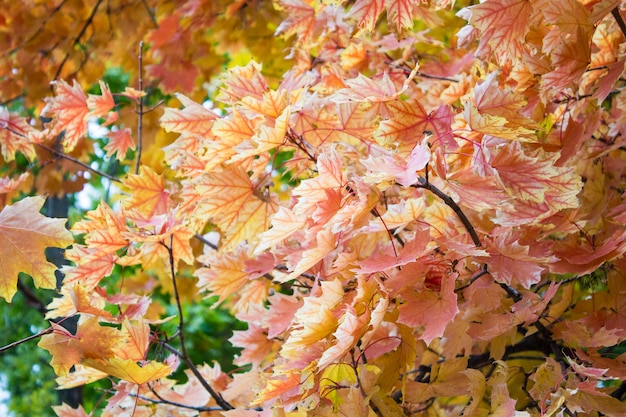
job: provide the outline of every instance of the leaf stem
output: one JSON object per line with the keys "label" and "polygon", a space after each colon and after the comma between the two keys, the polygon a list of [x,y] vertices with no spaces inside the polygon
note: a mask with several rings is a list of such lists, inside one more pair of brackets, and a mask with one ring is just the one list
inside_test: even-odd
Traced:
{"label": "leaf stem", "polygon": [[[143,117],[143,97],[138,97],[138,111],[137,134],[137,155],[135,169],[135,174],[138,174],[141,162],[142,150]],[[138,87],[139,91],[143,91],[143,40],[139,42],[138,67]]]}

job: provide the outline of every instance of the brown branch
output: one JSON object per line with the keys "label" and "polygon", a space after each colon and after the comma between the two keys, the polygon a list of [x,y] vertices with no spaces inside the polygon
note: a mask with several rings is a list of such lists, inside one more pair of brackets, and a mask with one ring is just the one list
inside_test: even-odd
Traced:
{"label": "brown branch", "polygon": [[[143,112],[143,97],[138,97],[138,113],[137,136],[137,154],[135,170],[135,174],[138,174],[141,162],[142,150],[142,138],[143,122],[142,122],[144,113]],[[138,87],[139,91],[143,91],[143,41],[139,41],[138,67]]]}
{"label": "brown branch", "polygon": [[205,389],[223,410],[230,410],[235,408],[227,402],[223,397],[214,390],[202,375],[197,368],[190,359],[172,346],[167,343],[161,340],[160,343],[164,348],[178,356],[187,366]]}
{"label": "brown branch", "polygon": [[626,37],[626,24],[620,13],[619,8],[619,6],[614,8],[611,12],[621,30],[625,37]]}
{"label": "brown branch", "polygon": [[50,327],[33,335],[27,337],[18,341],[13,342],[5,346],[1,347],[0,348],[0,353],[11,349],[19,345],[49,333],[53,333],[53,329],[54,328]]}
{"label": "brown branch", "polygon": [[[87,29],[92,23],[96,13],[103,0],[98,0],[96,3],[89,16],[79,33],[73,42],[70,49],[73,49],[80,41],[80,40],[85,33]],[[58,69],[53,78],[56,80],[59,76],[68,59],[70,55],[70,52],[67,52],[61,64]]]}
{"label": "brown branch", "polygon": [[221,407],[225,410],[233,409],[233,407],[227,402],[211,387],[206,379],[202,376],[197,368],[190,359],[187,353],[184,336],[184,320],[182,306],[178,289],[177,284],[173,252],[173,234],[170,238],[170,245],[168,246],[162,243],[168,251],[170,267],[170,272],[172,279],[174,294],[179,317],[178,336],[181,348],[180,352],[164,342],[162,342],[163,346],[181,358],[203,386]]}
{"label": "brown branch", "polygon": [[[425,178],[419,177],[418,182],[411,187],[427,189],[441,199],[446,205],[452,209],[461,221],[468,232],[474,244],[478,247],[482,246],[481,242],[473,226],[458,204],[453,199],[431,183]],[[519,301],[523,298],[518,291],[507,284],[495,281],[499,286],[506,291],[507,295],[515,301]],[[488,273],[487,264],[483,264],[483,268],[478,277]]]}
{"label": "brown branch", "polygon": [[141,0],[152,22],[155,29],[158,29],[159,27],[155,14],[153,9],[148,5],[147,0]]}
{"label": "brown branch", "polygon": [[18,95],[0,102],[0,106],[6,106],[6,105],[11,103],[24,97],[26,95],[23,93]]}
{"label": "brown branch", "polygon": [[223,408],[219,407],[203,406],[194,406],[180,403],[165,399],[148,383],[149,390],[159,399],[157,400],[143,396],[144,395],[135,394],[137,398],[156,404],[164,404],[193,410],[202,412],[219,411],[223,411]]}

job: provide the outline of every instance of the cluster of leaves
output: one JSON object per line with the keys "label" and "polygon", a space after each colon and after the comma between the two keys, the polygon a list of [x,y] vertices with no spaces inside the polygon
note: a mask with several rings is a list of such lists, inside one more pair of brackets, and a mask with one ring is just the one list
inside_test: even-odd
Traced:
{"label": "cluster of leaves", "polygon": [[[38,287],[55,288],[54,267],[42,258],[45,246],[67,247],[63,283],[45,316],[50,319],[79,316],[75,332],[52,322],[38,344],[50,352],[60,388],[68,388],[107,378],[113,382],[103,415],[195,415],[219,411],[223,416],[308,415],[391,416],[414,415],[625,415],[626,369],[626,297],[625,158],[624,25],[618,0],[487,0],[474,6],[447,1],[349,1],[279,0],[275,5],[284,18],[274,29],[289,45],[289,68],[277,81],[253,61],[229,68],[210,84],[216,110],[178,93],[156,122],[143,89],[140,51],[139,89],[127,88],[114,94],[101,81],[99,93],[86,94],[80,84],[57,80],[41,114],[50,120],[40,128],[4,108],[0,114],[2,156],[19,173],[19,157],[40,168],[61,157],[65,176],[106,178],[120,188],[115,204],[101,203],[66,231],[62,222],[39,215],[43,197],[26,197],[0,212],[0,297],[12,300],[19,271],[31,275]],[[200,294],[214,296],[248,327],[234,332],[229,342],[243,350],[233,359],[240,370],[226,373],[218,363],[194,362],[185,335],[191,319],[183,302]],[[215,24],[207,2],[189,2],[157,21],[158,27],[146,40],[164,90],[194,88],[186,82],[200,76],[192,58],[179,56],[195,32],[180,22],[206,18],[202,25]],[[121,177],[93,168],[87,121],[96,117],[106,129],[102,159],[119,161],[129,173]],[[0,190],[7,202],[29,184],[30,171],[1,179]],[[164,152],[142,154],[147,128],[175,134],[169,143],[152,142]],[[86,416],[86,411],[63,405],[55,409],[59,416]],[[235,1],[221,19],[252,4]],[[135,130],[123,113],[124,108],[139,114]]]}

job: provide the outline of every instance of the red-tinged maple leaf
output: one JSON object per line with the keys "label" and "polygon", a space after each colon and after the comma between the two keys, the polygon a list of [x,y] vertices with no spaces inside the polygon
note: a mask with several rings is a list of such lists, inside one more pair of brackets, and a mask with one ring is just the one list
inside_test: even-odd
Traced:
{"label": "red-tinged maple leaf", "polygon": [[266,330],[253,324],[249,324],[248,329],[244,331],[234,331],[233,336],[229,339],[230,343],[234,346],[243,348],[243,350],[238,358],[233,362],[237,365],[243,366],[247,364],[252,364],[253,368],[257,368],[269,359],[274,348],[275,342],[268,337]]}
{"label": "red-tinged maple leaf", "polygon": [[124,206],[129,209],[133,209],[147,218],[166,213],[169,206],[170,193],[165,190],[165,181],[163,175],[158,174],[147,166],[141,166],[138,175],[130,174],[121,181],[127,187],[131,197],[124,201]]}
{"label": "red-tinged maple leaf", "polygon": [[266,386],[262,391],[258,393],[253,405],[259,405],[278,397],[289,396],[296,394],[301,383],[301,375],[300,371],[290,371],[284,374],[273,376],[266,381]]}
{"label": "red-tinged maple leaf", "polygon": [[97,292],[91,292],[80,284],[70,286],[66,284],[63,287],[60,298],[54,298],[47,308],[46,319],[51,319],[57,317],[69,317],[79,312],[84,316],[94,316],[106,321],[114,322],[116,320],[111,313],[102,309],[104,305],[104,300]]}
{"label": "red-tinged maple leaf", "polygon": [[75,409],[69,405],[64,403],[59,406],[53,406],[52,408],[58,417],[88,417],[87,413],[86,413],[81,404]]}
{"label": "red-tinged maple leaf", "polygon": [[128,149],[135,149],[136,145],[132,137],[132,131],[128,128],[124,128],[119,130],[110,130],[105,136],[110,140],[104,147],[107,157],[110,157],[117,152],[117,160],[123,160]]}
{"label": "red-tinged maple leaf", "polygon": [[370,316],[369,313],[358,315],[352,306],[348,306],[343,316],[338,320],[339,325],[333,335],[335,341],[333,345],[324,351],[317,365],[319,371],[340,359],[347,353],[354,348],[356,343],[368,328]]}
{"label": "red-tinged maple leaf", "polygon": [[187,92],[193,91],[196,85],[195,80],[200,74],[198,67],[192,62],[188,60],[176,61],[169,59],[159,64],[155,64],[146,66],[150,76],[160,80],[163,86],[166,91],[174,91],[178,89]]}
{"label": "red-tinged maple leaf", "polygon": [[527,128],[532,128],[539,129],[539,124],[521,114],[520,111],[527,103],[526,98],[511,91],[505,91],[500,88],[497,82],[498,72],[492,72],[487,76],[486,80],[474,88],[474,96],[476,107],[480,113],[503,117],[508,121],[507,126],[523,126]]}
{"label": "red-tinged maple leaf", "polygon": [[342,170],[342,165],[340,157],[336,151],[329,151],[319,155],[317,162],[318,176],[314,178],[302,181],[299,186],[292,191],[294,195],[298,196],[298,202],[294,208],[294,212],[301,214],[312,212],[318,202],[326,200],[328,197],[327,190],[335,190],[340,189],[344,186],[345,182]]}
{"label": "red-tinged maple leaf", "polygon": [[385,252],[376,256],[372,256],[359,262],[359,267],[354,269],[354,272],[362,274],[368,274],[382,271],[399,266],[405,265],[412,262],[426,253],[430,239],[430,234],[428,230],[419,230],[412,241],[407,242],[397,255],[391,245],[387,246]]}
{"label": "red-tinged maple leaf", "polygon": [[525,288],[529,288],[540,281],[542,273],[545,271],[548,264],[556,260],[549,256],[535,256],[531,255],[529,246],[522,245],[517,240],[517,236],[501,232],[497,234],[493,241],[493,251],[490,250],[490,257],[482,259],[489,264],[489,271],[497,281],[512,285],[519,283]]}
{"label": "red-tinged maple leaf", "polygon": [[5,177],[0,178],[0,194],[5,194],[10,192],[15,191],[25,182],[27,178],[31,177],[31,172],[26,172],[21,174],[17,178],[13,178]]}
{"label": "red-tinged maple leaf", "polygon": [[181,94],[175,94],[176,98],[185,106],[183,110],[167,107],[159,120],[160,124],[166,131],[179,133],[194,134],[204,137],[209,136],[214,123],[219,117],[212,111]]}
{"label": "red-tinged maple leaf", "polygon": [[[323,228],[316,236],[314,244],[307,245],[303,251],[299,254],[300,256],[291,273],[282,279],[281,281],[286,282],[298,278],[299,275],[305,272],[314,266],[328,255],[331,251],[335,250],[337,238],[332,231]],[[292,259],[290,259],[290,264],[294,263]]]}
{"label": "red-tinged maple leaf", "polygon": [[76,365],[86,358],[110,358],[114,356],[113,347],[121,341],[121,335],[117,329],[111,327],[99,326],[97,318],[92,317],[79,323],[75,336],[71,334],[67,330],[56,324],[52,323],[53,332],[42,337],[38,345],[51,353],[53,357],[51,363],[57,375],[62,376],[67,375],[72,366]]}
{"label": "red-tinged maple leaf", "polygon": [[[289,118],[291,114],[291,108],[287,107],[274,121],[273,126],[269,126],[262,124],[258,126],[259,131],[251,138],[250,143],[244,143],[236,148],[237,154],[232,156],[229,162],[235,163],[275,149],[284,144],[287,130],[289,126]],[[249,147],[253,144],[258,145],[255,147]]]}
{"label": "red-tinged maple leaf", "polygon": [[413,28],[413,8],[416,7],[414,0],[385,0],[385,4],[387,12],[387,16],[388,22],[392,23],[398,30],[409,29]]}
{"label": "red-tinged maple leaf", "polygon": [[293,298],[280,293],[276,293],[267,298],[270,304],[268,316],[269,327],[267,333],[268,338],[274,338],[287,330],[294,317],[295,314],[303,304],[302,300]]}
{"label": "red-tinged maple leaf", "polygon": [[580,275],[588,274],[594,271],[605,262],[622,256],[626,247],[626,234],[623,230],[619,229],[596,235],[592,238],[588,236],[582,237],[577,235],[573,235],[566,239],[555,244],[555,254],[560,260],[549,266],[552,272],[563,274],[568,273],[576,273]]}
{"label": "red-tinged maple leaf", "polygon": [[268,248],[272,248],[273,247],[299,230],[305,225],[306,221],[298,218],[290,209],[281,206],[275,214],[271,218],[272,227],[268,230],[258,235],[258,240],[259,244],[255,249],[255,253],[260,253]]}
{"label": "red-tinged maple leaf", "polygon": [[205,254],[197,259],[210,267],[199,268],[194,275],[198,277],[198,287],[209,291],[214,295],[219,297],[218,302],[222,302],[228,297],[236,293],[243,285],[249,281],[250,275],[245,269],[245,262],[247,259],[244,248],[239,248],[235,253],[226,253],[216,252]]}
{"label": "red-tinged maple leaf", "polygon": [[335,94],[336,99],[341,101],[346,100],[354,100],[378,103],[389,102],[397,99],[406,88],[398,89],[391,78],[388,72],[385,72],[374,78],[370,78],[360,73],[355,78],[343,81],[348,88],[339,90]]}
{"label": "red-tinged maple leaf", "polygon": [[50,136],[55,136],[65,132],[63,140],[63,148],[65,152],[70,152],[75,148],[79,140],[87,134],[87,118],[89,111],[87,104],[87,98],[80,85],[74,80],[73,87],[62,80],[52,81],[55,88],[56,97],[45,99],[46,105],[42,112],[43,115],[53,117],[52,126],[49,130]]}
{"label": "red-tinged maple leaf", "polygon": [[550,55],[551,61],[552,71],[542,76],[542,96],[548,96],[558,94],[566,88],[572,83],[579,83],[589,64],[590,60],[590,43],[588,37],[584,36],[583,29],[579,29],[579,41],[567,41],[559,42]]}
{"label": "red-tinged maple leaf", "polygon": [[626,417],[626,411],[624,411],[624,403],[618,399],[613,397],[606,393],[599,390],[597,381],[587,381],[577,384],[573,390],[568,390],[570,395],[566,396],[566,401],[567,407],[578,412],[596,413],[601,413],[608,416],[622,417]]}
{"label": "red-tinged maple leaf", "polygon": [[529,23],[532,10],[531,0],[487,0],[479,4],[462,10],[457,14],[466,20],[482,32],[479,49],[484,49],[487,44],[491,47],[500,63],[516,58],[523,51],[526,35],[529,30]]}
{"label": "red-tinged maple leaf", "polygon": [[557,177],[561,173],[571,171],[567,168],[554,166],[554,160],[557,155],[551,156],[547,154],[541,154],[537,152],[528,155],[519,142],[512,142],[501,148],[500,152],[490,161],[490,165],[496,169],[499,178],[506,188],[509,194],[518,198],[538,203],[545,201],[545,195],[550,186],[550,182],[553,177]]}
{"label": "red-tinged maple leaf", "polygon": [[229,69],[227,73],[221,78],[224,85],[220,90],[216,100],[229,104],[233,104],[246,97],[252,97],[258,100],[262,100],[264,92],[268,89],[268,85],[261,73],[261,65],[252,61],[245,66]]}
{"label": "red-tinged maple leaf", "polygon": [[299,41],[305,44],[309,43],[312,39],[314,34],[316,23],[316,13],[313,7],[302,0],[280,0],[277,5],[287,12],[287,18],[283,20],[276,30],[275,35],[285,34],[287,37],[297,33]]}
{"label": "red-tinged maple leaf", "polygon": [[536,142],[539,140],[534,130],[528,129],[522,126],[512,127],[508,127],[508,120],[501,116],[480,113],[473,104],[469,100],[464,103],[463,115],[472,131],[481,133],[499,138],[523,142]]}
{"label": "red-tinged maple leaf", "polygon": [[404,302],[399,308],[400,314],[398,322],[413,328],[420,326],[424,329],[419,337],[428,345],[434,338],[442,336],[446,327],[453,319],[459,311],[457,304],[457,296],[454,291],[455,283],[455,277],[452,275],[443,277],[440,291],[432,291],[425,288],[419,291],[409,290],[402,293]]}
{"label": "red-tinged maple leaf", "polygon": [[45,201],[43,197],[28,197],[12,205],[5,207],[0,213],[0,297],[10,302],[17,289],[18,273],[23,272],[32,277],[36,286],[43,288],[56,288],[55,266],[46,260],[45,251],[46,247],[58,247],[65,248],[73,243],[72,234],[63,227],[67,219],[53,219],[47,218],[39,213]]}
{"label": "red-tinged maple leaf", "polygon": [[247,109],[254,113],[267,116],[271,118],[276,118],[283,113],[284,110],[287,106],[287,96],[286,91],[282,90],[281,91],[269,90],[264,92],[261,100],[249,96],[242,99],[241,102]]}
{"label": "red-tinged maple leaf", "polygon": [[82,245],[74,244],[71,249],[67,250],[64,255],[67,260],[74,262],[75,266],[65,266],[61,269],[64,275],[64,285],[71,285],[79,283],[89,289],[96,287],[104,277],[110,275],[117,260],[117,256],[111,252],[104,251],[96,247],[87,247]]}
{"label": "red-tinged maple leaf", "polygon": [[359,28],[369,31],[373,30],[380,15],[383,11],[385,3],[385,0],[357,0],[351,8],[346,17],[349,21],[355,21]]}
{"label": "red-tinged maple leaf", "polygon": [[396,101],[388,103],[389,110],[393,118],[381,122],[375,134],[379,141],[384,146],[394,146],[398,147],[400,155],[408,155],[418,142],[426,133],[431,131],[432,127],[428,114],[422,105],[416,100],[408,101]]}
{"label": "red-tinged maple leaf", "polygon": [[106,119],[103,125],[106,126],[116,121],[118,118],[117,112],[111,111],[115,108],[115,103],[109,87],[102,81],[99,82],[101,91],[101,95],[94,95],[90,94],[86,101],[87,107],[89,108],[89,112],[86,117],[88,118],[93,117],[101,117]]}
{"label": "red-tinged maple leaf", "polygon": [[591,8],[591,13],[588,20],[591,24],[595,24],[602,19],[607,15],[615,8],[619,6],[621,0],[594,0],[590,1],[585,1],[585,9],[590,10]]}
{"label": "red-tinged maple leaf", "polygon": [[17,152],[21,153],[28,159],[32,161],[36,158],[35,145],[28,137],[29,132],[34,132],[33,128],[24,117],[21,117],[16,114],[9,112],[7,108],[0,106],[0,148],[4,159],[8,162],[14,161]]}
{"label": "red-tinged maple leaf", "polygon": [[[361,162],[368,170],[372,172],[372,175],[379,176],[383,174],[382,178],[378,178],[378,180],[387,180],[391,177],[402,186],[408,187],[416,183],[418,178],[417,171],[421,171],[428,163],[430,159],[430,152],[428,148],[425,144],[417,144],[413,149],[406,160],[394,153],[387,152],[383,149],[376,149],[378,152],[372,152],[367,159]],[[383,154],[380,156],[373,156],[377,154]]]}

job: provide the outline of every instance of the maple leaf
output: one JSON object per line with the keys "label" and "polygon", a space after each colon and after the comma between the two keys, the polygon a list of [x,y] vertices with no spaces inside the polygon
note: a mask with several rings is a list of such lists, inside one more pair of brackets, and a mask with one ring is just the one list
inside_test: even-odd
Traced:
{"label": "maple leaf", "polygon": [[158,174],[149,167],[141,165],[138,175],[131,174],[121,181],[128,189],[132,197],[124,202],[125,206],[135,210],[147,218],[166,213],[169,205],[169,198],[170,194],[165,189],[165,182],[163,176]]}
{"label": "maple leaf", "polygon": [[32,160],[36,157],[35,147],[33,142],[28,139],[28,134],[34,130],[24,117],[20,117],[16,114],[8,111],[6,107],[0,106],[0,148],[4,159],[8,162],[14,161],[17,152],[21,152],[27,159]]}
{"label": "maple leaf", "polygon": [[54,406],[52,407],[54,411],[58,417],[88,417],[87,413],[86,413],[83,408],[81,404],[75,409],[69,405],[64,403],[59,406]]}
{"label": "maple leaf", "polygon": [[111,111],[115,108],[115,103],[109,87],[102,81],[99,82],[101,91],[101,95],[92,95],[90,94],[86,101],[87,106],[90,110],[86,117],[88,118],[93,117],[102,117],[106,119],[103,125],[106,126],[116,121],[118,118],[117,112]]}
{"label": "maple leaf", "polygon": [[313,7],[301,0],[280,0],[278,3],[281,8],[287,11],[288,15],[287,19],[283,20],[276,30],[275,34],[279,35],[284,33],[287,37],[293,34],[297,34],[299,39],[304,43],[308,43],[312,40],[314,32],[316,20],[315,15],[315,10]]}
{"label": "maple leaf", "polygon": [[87,118],[89,111],[87,104],[87,97],[78,83],[74,80],[73,87],[62,80],[53,81],[57,97],[45,99],[46,105],[41,114],[53,116],[52,126],[49,131],[50,136],[55,136],[64,132],[63,143],[63,148],[65,152],[70,152],[75,148],[79,140],[87,134]]}
{"label": "maple leaf", "polygon": [[245,264],[246,258],[244,249],[242,248],[232,254],[228,253],[224,254],[219,252],[210,253],[200,256],[198,260],[210,266],[210,268],[201,268],[197,270],[195,274],[198,278],[198,286],[202,289],[206,289],[219,297],[218,302],[222,302],[229,296],[236,293],[250,278],[250,274],[246,271]]}
{"label": "maple leaf", "polygon": [[52,324],[53,332],[42,337],[38,345],[51,353],[53,357],[50,363],[58,376],[66,376],[72,367],[87,358],[112,358],[114,355],[113,347],[121,341],[121,333],[116,329],[111,327],[99,326],[97,317],[92,317],[79,323],[75,336],[60,326],[54,323]]}
{"label": "maple leaf", "polygon": [[467,20],[482,32],[479,49],[484,49],[488,44],[493,49],[500,64],[515,58],[522,52],[526,35],[528,33],[531,13],[531,2],[527,0],[487,0],[479,4],[461,10],[457,15]]}
{"label": "maple leaf", "polygon": [[349,12],[346,16],[346,19],[351,20],[355,20],[360,28],[367,30],[371,30],[374,28],[379,16],[384,11],[385,0],[357,0],[351,8]]}
{"label": "maple leaf", "polygon": [[428,346],[434,338],[443,336],[445,330],[447,326],[453,319],[459,311],[457,303],[457,296],[454,290],[455,280],[454,276],[447,276],[443,278],[441,287],[439,292],[432,291],[425,289],[418,292],[414,291],[403,292],[402,296],[406,302],[399,307],[400,313],[398,322],[414,328],[420,326],[424,329],[420,337]]}
{"label": "maple leaf", "polygon": [[43,197],[28,197],[12,205],[5,207],[0,213],[0,296],[10,302],[17,289],[17,281],[19,272],[24,272],[32,277],[36,286],[43,288],[55,288],[56,284],[55,270],[56,266],[46,260],[45,247],[59,247],[64,248],[74,243],[71,233],[64,228],[65,219],[53,219],[47,218],[39,213],[45,201]]}
{"label": "maple leaf", "polygon": [[110,140],[104,147],[107,157],[110,157],[117,152],[117,159],[120,160],[124,159],[128,149],[135,149],[136,145],[132,137],[132,131],[128,128],[124,128],[119,130],[110,130],[105,136]]}
{"label": "maple leaf", "polygon": [[396,26],[398,30],[413,28],[413,9],[415,6],[413,1],[409,0],[385,0],[385,4],[387,12],[387,17],[388,21]]}
{"label": "maple leaf", "polygon": [[84,365],[98,370],[112,376],[140,385],[168,376],[173,371],[170,367],[162,363],[153,361],[149,361],[140,365],[134,360],[130,359],[122,359],[115,357],[104,359],[96,359],[88,358],[82,361]]}
{"label": "maple leaf", "polygon": [[176,98],[186,107],[181,110],[167,107],[159,120],[160,124],[166,131],[189,134],[195,134],[201,136],[207,136],[210,132],[214,123],[218,116],[212,111],[181,94],[175,94]]}

